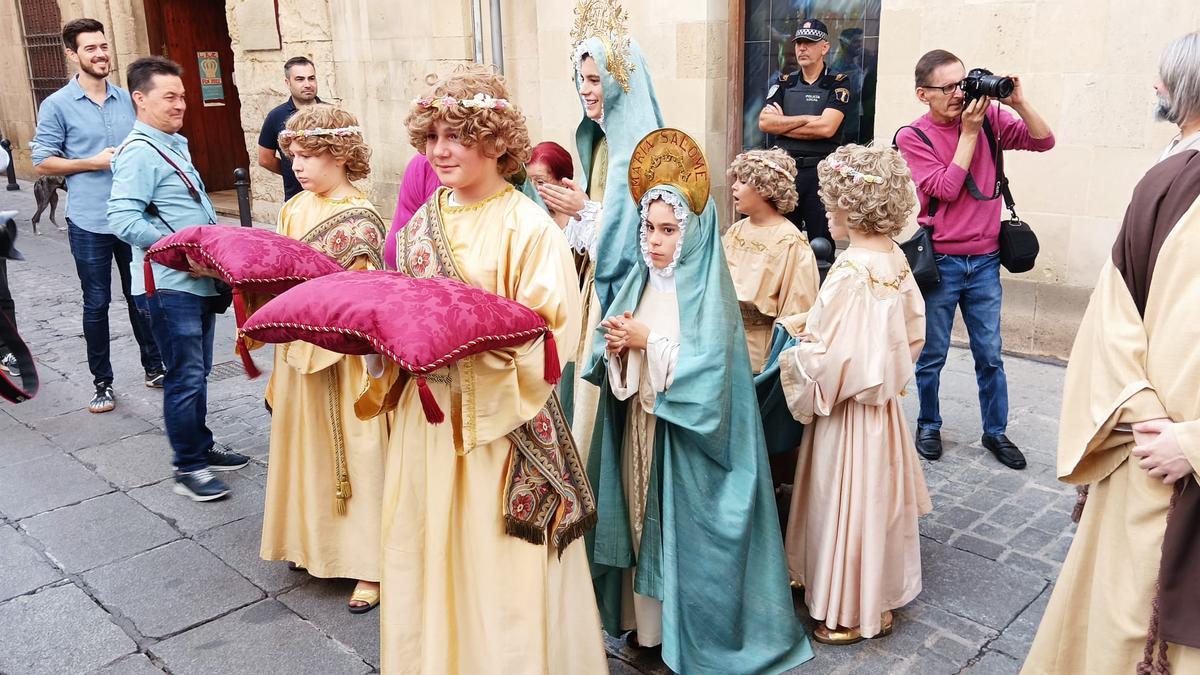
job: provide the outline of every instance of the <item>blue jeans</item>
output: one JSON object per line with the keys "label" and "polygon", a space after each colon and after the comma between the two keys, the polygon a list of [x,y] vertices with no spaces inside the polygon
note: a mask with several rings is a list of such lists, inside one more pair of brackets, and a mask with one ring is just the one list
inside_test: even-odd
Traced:
{"label": "blue jeans", "polygon": [[83,326],[89,369],[93,376],[94,384],[111,384],[114,378],[110,357],[109,309],[111,298],[111,271],[115,260],[134,336],[139,346],[142,367],[148,374],[163,371],[163,360],[156,345],[146,316],[138,311],[131,295],[131,247],[112,235],[89,232],[76,226],[68,218],[68,236],[83,294]]}
{"label": "blue jeans", "polygon": [[942,424],[939,406],[940,374],[948,352],[956,307],[960,308],[968,334],[978,384],[983,433],[992,436],[1005,434],[1008,415],[1008,397],[1006,377],[1001,354],[1000,320],[1002,299],[1002,289],[999,276],[999,254],[994,253],[983,255],[937,255],[936,259],[942,283],[925,293],[926,319],[926,341],[916,366],[916,379],[920,401],[918,429],[940,429]]}
{"label": "blue jeans", "polygon": [[207,378],[212,368],[215,315],[206,310],[207,300],[203,297],[184,292],[160,289],[151,296],[137,296],[138,304],[149,311],[153,333],[162,353],[166,370],[163,386],[163,413],[168,439],[174,452],[174,465],[179,471],[188,472],[208,467],[206,454],[214,445],[213,433],[206,425],[207,403]]}

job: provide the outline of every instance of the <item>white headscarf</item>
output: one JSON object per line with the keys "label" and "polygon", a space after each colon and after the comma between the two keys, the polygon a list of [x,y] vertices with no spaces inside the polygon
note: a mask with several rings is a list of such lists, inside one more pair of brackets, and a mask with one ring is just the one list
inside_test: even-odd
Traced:
{"label": "white headscarf", "polygon": [[[681,253],[688,220],[689,207],[674,193],[660,188],[651,188],[642,198],[640,203],[641,225],[639,232],[639,241],[643,260],[649,269],[651,285],[660,291],[674,291],[674,273]],[[647,240],[647,215],[649,206],[656,200],[660,200],[672,207],[680,232],[672,260],[667,266],[661,269],[656,268],[650,255]]]}

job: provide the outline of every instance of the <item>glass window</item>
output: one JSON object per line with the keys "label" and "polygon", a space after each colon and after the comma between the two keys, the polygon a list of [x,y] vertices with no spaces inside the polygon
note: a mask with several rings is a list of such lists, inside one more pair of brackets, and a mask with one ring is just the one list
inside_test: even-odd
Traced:
{"label": "glass window", "polygon": [[745,0],[745,32],[743,73],[744,93],[743,106],[743,149],[766,147],[767,138],[758,128],[757,120],[771,86],[778,82],[781,75],[797,70],[792,38],[799,24],[805,19],[819,19],[828,26],[830,33],[830,49],[825,61],[831,70],[848,74],[852,92],[857,103],[844,122],[843,131],[846,142],[867,142],[874,137],[875,102],[880,6],[880,0]]}

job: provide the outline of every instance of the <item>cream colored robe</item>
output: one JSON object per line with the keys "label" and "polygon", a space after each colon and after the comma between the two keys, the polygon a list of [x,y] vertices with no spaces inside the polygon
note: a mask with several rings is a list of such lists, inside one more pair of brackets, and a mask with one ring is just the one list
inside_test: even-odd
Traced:
{"label": "cream colored robe", "polygon": [[[389,432],[387,415],[364,421],[354,414],[354,403],[363,379],[363,357],[340,355],[303,342],[295,342],[276,346],[273,370],[265,396],[272,407],[269,461],[260,552],[262,559],[294,561],[315,577],[378,581],[380,509],[382,501],[384,456]],[[304,191],[288,202],[280,212],[278,232],[298,240],[313,228],[350,208],[374,208],[364,196],[332,200]],[[335,452],[339,444],[344,451],[351,495],[344,502],[345,513],[338,510]],[[367,256],[359,256],[350,263],[350,268],[368,268]]]}
{"label": "cream colored robe", "polygon": [[[583,538],[568,545],[559,556],[551,545],[536,545],[504,533],[502,501],[512,443],[505,435],[538,414],[554,388],[545,381],[542,340],[528,344],[468,357],[425,378],[447,420],[437,426],[426,421],[415,380],[401,381],[399,369],[389,362],[382,378],[372,380],[356,411],[365,416],[387,407],[386,395],[396,383],[400,387],[395,422],[388,449],[382,523],[381,669],[388,675],[403,673],[433,675],[607,673],[607,661]],[[441,207],[448,240],[458,267],[471,285],[519,302],[543,315],[560,345],[577,344],[580,326],[580,302],[573,261],[563,235],[545,212],[518,192],[508,190],[475,205]]]}
{"label": "cream colored robe", "polygon": [[810,616],[828,627],[858,627],[865,638],[880,633],[882,613],[905,605],[918,595],[922,587],[918,517],[933,510],[923,474],[899,399],[912,376],[925,336],[924,301],[899,247],[885,253],[851,246],[839,258],[830,271],[804,327],[815,339],[785,351],[780,355],[781,381],[790,411],[806,426],[796,471],[785,545],[792,579],[803,586]]}
{"label": "cream colored robe", "polygon": [[[670,387],[678,357],[679,341],[679,310],[672,279],[660,284],[664,288],[656,288],[652,280],[646,287],[633,317],[649,326],[651,333],[646,350],[631,350],[621,356],[610,356],[608,363],[609,382],[613,395],[621,401],[637,396],[637,404],[629,406],[621,458],[622,480],[627,502],[634,555],[639,554],[646,509],[647,495],[655,450],[655,431],[657,419],[653,413],[657,395]],[[636,630],[638,643],[647,647],[662,644],[662,603],[656,599],[638,594],[634,591],[635,566],[625,570],[622,581],[622,630]]]}
{"label": "cream colored robe", "polygon": [[[1059,440],[1058,476],[1067,483],[1091,484],[1087,505],[1022,673],[1030,675],[1133,674],[1145,647],[1172,488],[1148,476],[1131,455],[1132,435],[1113,431],[1114,425],[1167,417],[1179,423],[1179,439],[1192,466],[1200,468],[1200,336],[1197,311],[1200,306],[1200,205],[1198,201],[1181,219],[1164,242],[1158,257],[1143,319],[1119,271],[1110,260],[1104,266],[1076,338],[1067,371]],[[1168,655],[1174,675],[1200,673],[1200,650],[1170,644]]]}
{"label": "cream colored robe", "polygon": [[722,244],[742,312],[751,365],[755,375],[763,370],[768,354],[776,320],[807,312],[816,300],[820,279],[816,260],[806,237],[789,221],[780,216],[780,223],[768,226],[753,226],[747,218],[734,223],[722,237]]}

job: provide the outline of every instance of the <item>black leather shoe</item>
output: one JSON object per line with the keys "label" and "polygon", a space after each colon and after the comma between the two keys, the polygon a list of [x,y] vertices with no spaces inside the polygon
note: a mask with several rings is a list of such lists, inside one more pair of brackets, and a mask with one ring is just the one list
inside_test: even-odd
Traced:
{"label": "black leather shoe", "polygon": [[916,438],[916,448],[919,455],[926,460],[934,461],[939,459],[942,455],[942,442],[939,429],[919,429]]}
{"label": "black leather shoe", "polygon": [[1026,468],[1026,459],[1019,449],[1004,434],[996,436],[983,435],[981,439],[982,445],[987,449],[1004,465],[1012,469],[1020,470]]}

